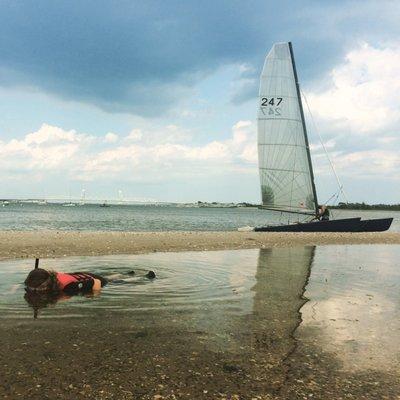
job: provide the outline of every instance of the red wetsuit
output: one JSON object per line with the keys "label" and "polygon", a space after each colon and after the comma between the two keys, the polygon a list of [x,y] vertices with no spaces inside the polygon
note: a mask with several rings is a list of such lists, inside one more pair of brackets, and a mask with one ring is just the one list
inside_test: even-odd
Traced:
{"label": "red wetsuit", "polygon": [[100,280],[102,288],[107,282],[106,279],[98,275],[84,272],[68,273],[64,273],[56,272],[57,279],[60,290],[66,293],[72,294],[82,292],[90,292],[94,285],[96,279]]}

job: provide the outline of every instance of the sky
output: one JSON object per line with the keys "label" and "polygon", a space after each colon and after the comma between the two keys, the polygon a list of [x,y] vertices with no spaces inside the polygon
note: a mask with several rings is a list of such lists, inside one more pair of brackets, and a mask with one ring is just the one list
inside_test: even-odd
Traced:
{"label": "sky", "polygon": [[197,201],[234,201],[261,202],[257,162],[256,121],[259,77],[265,56],[275,42],[292,41],[301,88],[307,100],[306,116],[319,200],[324,202],[337,192],[338,186],[319,140],[320,135],[342,182],[349,202],[400,203],[400,1],[260,1],[256,0],[150,1],[13,1],[1,0],[0,7],[0,198],[80,198],[83,189],[89,199],[118,199],[188,202]]}

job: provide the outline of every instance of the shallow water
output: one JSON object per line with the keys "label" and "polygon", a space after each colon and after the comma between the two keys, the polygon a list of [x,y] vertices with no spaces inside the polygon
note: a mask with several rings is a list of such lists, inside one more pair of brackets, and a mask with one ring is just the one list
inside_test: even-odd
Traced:
{"label": "shallow water", "polygon": [[[37,230],[48,229],[52,230],[117,231],[163,231],[176,230],[215,231],[236,230],[240,227],[282,223],[288,223],[288,217],[299,220],[298,216],[290,214],[283,214],[255,208],[203,208],[167,206],[123,205],[113,205],[109,207],[99,207],[99,205],[89,205],[70,207],[64,207],[60,204],[51,204],[43,205],[23,203],[0,207],[0,230]],[[332,218],[362,217],[364,219],[394,217],[390,230],[400,232],[400,212],[386,211],[332,210]]]}
{"label": "shallow water", "polygon": [[[336,346],[337,342],[346,343],[357,340],[359,351],[372,351],[374,340],[379,337],[379,345],[388,350],[388,359],[392,358],[394,348],[398,343],[392,337],[400,328],[400,246],[377,245],[361,246],[328,246],[204,252],[170,253],[158,253],[145,255],[86,257],[41,260],[41,267],[68,272],[80,270],[94,272],[108,278],[110,282],[98,296],[75,296],[47,306],[39,311],[39,318],[57,319],[62,318],[96,317],[96,313],[105,310],[124,317],[146,321],[149,314],[161,314],[176,317],[186,314],[194,318],[205,313],[218,324],[225,324],[233,316],[256,315],[278,324],[284,319],[293,326],[299,322],[298,306],[303,304],[303,294],[309,300],[301,309],[302,326],[313,326],[319,328],[325,347]],[[0,262],[0,319],[17,319],[32,318],[32,309],[24,299],[23,280],[32,267],[32,262],[27,260]],[[148,270],[156,270],[157,278],[153,280],[144,277]],[[128,274],[134,269],[135,276]]]}
{"label": "shallow water", "polygon": [[[239,253],[234,252],[174,253],[127,256],[76,257],[60,259],[42,259],[40,266],[47,269],[69,272],[80,270],[93,272],[108,278],[110,282],[102,291],[101,295],[92,297],[74,296],[67,301],[63,300],[43,311],[41,317],[54,318],[64,318],[69,315],[76,317],[87,315],[102,309],[112,310],[116,313],[134,312],[136,316],[140,313],[146,313],[150,310],[157,312],[193,310],[220,306],[228,309],[235,304],[235,313],[240,309],[248,311],[245,306],[250,301],[251,293],[250,289],[254,283],[255,251]],[[0,262],[0,318],[29,318],[32,314],[23,298],[23,281],[32,267],[32,262],[27,260]],[[151,280],[145,276],[149,270],[155,270],[158,278]],[[133,269],[134,275],[129,274]]]}
{"label": "shallow water", "polygon": [[[151,379],[170,374],[176,382],[185,382],[188,398],[220,398],[219,393],[242,393],[242,398],[268,393],[285,398],[295,398],[300,393],[305,396],[314,393],[316,398],[339,398],[349,392],[355,398],[389,398],[400,389],[399,377],[400,285],[400,245],[353,245],[203,252],[172,253],[126,256],[80,257],[41,261],[42,267],[68,271],[85,270],[101,274],[112,279],[99,296],[93,297],[76,296],[40,309],[38,319],[33,319],[33,310],[25,301],[21,283],[32,266],[27,260],[0,262],[0,312],[5,334],[23,335],[16,340],[14,351],[29,337],[45,338],[46,343],[57,343],[60,328],[74,347],[87,341],[85,331],[90,332],[103,347],[118,353],[117,360],[125,359],[124,364],[136,360],[135,373],[149,380],[149,398],[158,391],[169,394],[173,383],[165,384],[161,390]],[[156,280],[149,280],[143,276],[150,269],[157,272]],[[21,368],[17,357],[11,368]],[[133,278],[126,274],[132,269],[137,273]],[[55,355],[43,346],[43,354]],[[155,368],[159,363],[160,376]],[[333,390],[337,397],[328,395]],[[363,396],[357,394],[361,387]]]}

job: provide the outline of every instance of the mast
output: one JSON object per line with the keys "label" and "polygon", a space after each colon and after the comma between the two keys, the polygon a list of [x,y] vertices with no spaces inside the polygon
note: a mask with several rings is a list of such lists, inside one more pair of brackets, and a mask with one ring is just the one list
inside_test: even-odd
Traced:
{"label": "mast", "polygon": [[318,203],[316,189],[314,180],[314,176],[310,151],[308,138],[305,121],[300,92],[299,84],[297,74],[293,52],[292,43],[288,42],[295,80],[297,95],[299,106],[300,111],[303,130],[306,147],[306,150],[309,167],[311,177],[311,181],[313,194],[315,201],[315,212],[318,216]]}

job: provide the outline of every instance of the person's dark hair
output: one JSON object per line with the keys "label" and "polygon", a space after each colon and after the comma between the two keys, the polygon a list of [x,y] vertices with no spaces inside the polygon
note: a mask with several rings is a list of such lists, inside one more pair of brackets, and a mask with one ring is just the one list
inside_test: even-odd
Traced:
{"label": "person's dark hair", "polygon": [[50,271],[40,268],[36,268],[30,272],[24,282],[27,290],[34,291],[39,291],[58,292],[59,289],[55,272]]}

